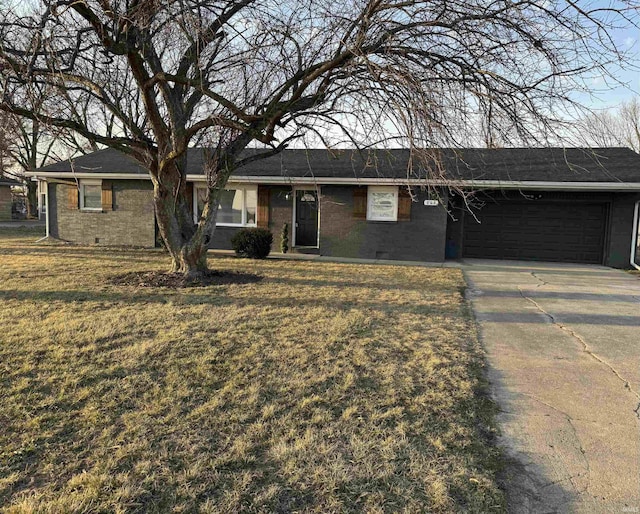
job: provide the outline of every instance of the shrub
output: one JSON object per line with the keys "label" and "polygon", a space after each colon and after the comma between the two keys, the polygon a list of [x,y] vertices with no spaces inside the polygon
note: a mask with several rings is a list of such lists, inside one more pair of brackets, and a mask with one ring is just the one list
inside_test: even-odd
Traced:
{"label": "shrub", "polygon": [[231,239],[232,248],[239,256],[257,259],[265,259],[269,254],[271,249],[271,245],[273,241],[273,236],[269,230],[261,228],[248,228],[238,231]]}
{"label": "shrub", "polygon": [[288,251],[289,239],[289,225],[288,223],[284,223],[281,234],[281,249],[282,253],[287,253]]}

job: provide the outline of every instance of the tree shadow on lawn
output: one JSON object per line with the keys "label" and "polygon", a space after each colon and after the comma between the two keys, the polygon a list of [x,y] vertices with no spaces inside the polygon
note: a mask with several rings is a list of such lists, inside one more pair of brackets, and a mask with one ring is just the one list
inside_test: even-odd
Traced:
{"label": "tree shadow on lawn", "polygon": [[0,255],[5,254],[32,254],[59,255],[83,257],[93,257],[100,253],[111,256],[134,256],[138,257],[161,256],[168,256],[167,252],[160,248],[125,247],[109,246],[83,246],[70,244],[42,245],[17,240],[15,244],[0,247]]}
{"label": "tree shadow on lawn", "polygon": [[[269,277],[269,282],[276,283],[280,283],[284,285],[296,285],[312,287],[362,288],[366,289],[405,292],[417,292],[431,295],[442,293],[451,293],[452,289],[452,285],[446,284],[441,285],[435,284],[429,284],[428,290],[420,281],[415,281],[398,284],[392,284],[379,281],[356,281],[352,280],[346,281],[330,280],[320,279],[317,277],[308,279],[277,277]],[[460,294],[464,294],[465,287],[463,286],[456,289]]]}
{"label": "tree shadow on lawn", "polygon": [[[74,304],[68,314],[110,308],[115,304],[163,304],[250,307],[245,319],[261,308],[284,308],[296,323],[303,309],[326,308],[342,311],[355,307],[392,315],[383,319],[389,324],[383,340],[358,344],[340,333],[337,341],[308,345],[304,333],[293,336],[292,350],[266,354],[279,327],[267,327],[269,331],[254,338],[246,337],[247,327],[211,352],[210,331],[192,338],[187,331],[188,344],[180,345],[165,338],[160,344],[129,354],[127,349],[132,343],[127,330],[93,340],[85,353],[81,336],[61,343],[65,349],[49,363],[49,375],[59,376],[58,362],[68,361],[74,388],[91,393],[79,398],[60,397],[51,404],[52,393],[60,392],[61,383],[42,384],[46,369],[38,362],[24,395],[39,396],[51,430],[49,437],[36,440],[27,464],[46,457],[54,446],[60,453],[50,468],[61,472],[52,488],[46,488],[34,505],[46,506],[46,495],[69,494],[70,486],[64,484],[77,476],[104,482],[104,501],[120,501],[110,491],[131,488],[130,504],[152,512],[167,512],[177,505],[185,511],[195,511],[204,504],[216,509],[229,497],[226,511],[240,511],[250,505],[268,513],[310,510],[365,512],[376,506],[385,511],[416,510],[429,504],[427,486],[437,478],[423,474],[417,478],[408,473],[411,463],[429,469],[450,452],[471,460],[468,472],[437,483],[450,486],[452,497],[475,498],[474,465],[489,458],[479,450],[473,452],[455,426],[471,430],[484,423],[469,416],[476,398],[453,404],[452,420],[442,416],[443,409],[410,408],[415,397],[436,393],[457,376],[458,360],[444,349],[445,359],[425,372],[430,353],[421,354],[422,341],[395,339],[406,326],[394,326],[394,315],[426,314],[459,320],[461,308],[456,286],[419,284],[394,285],[375,275],[342,282],[316,265],[303,268],[316,279],[275,277],[259,266],[252,268],[265,273],[264,280],[246,283],[224,283],[186,290],[109,284],[113,270],[98,272],[83,282],[57,273],[47,291],[25,281],[12,281],[13,289],[0,290],[0,298],[35,303],[34,310],[48,304]],[[35,489],[29,479],[35,477],[37,487],[50,483],[51,477],[37,470],[6,492],[5,499]],[[378,376],[371,374],[388,359],[398,367],[393,377],[380,371]],[[144,339],[153,340],[161,327],[144,328]],[[426,440],[439,434],[446,438],[445,449]],[[163,472],[143,470],[148,455]],[[82,422],[95,414],[90,403],[95,403],[100,423]],[[25,461],[11,462],[11,471],[23,472]],[[195,470],[199,473],[185,485],[178,480]],[[398,445],[382,446],[388,437],[398,439]],[[255,403],[249,402],[251,390],[260,391]],[[487,452],[485,438],[474,439]],[[378,468],[378,460],[390,470],[384,474]],[[302,467],[306,472],[298,477],[294,472]],[[198,316],[209,309],[195,309]],[[407,375],[402,383],[397,374]],[[397,452],[391,459],[385,452]]]}
{"label": "tree shadow on lawn", "polygon": [[[429,304],[429,298],[425,298],[426,303],[413,303],[395,304],[357,299],[351,300],[335,296],[319,299],[310,294],[306,297],[292,296],[277,297],[269,295],[267,288],[264,295],[238,298],[226,294],[222,291],[231,285],[242,287],[249,284],[222,284],[217,286],[208,286],[190,290],[186,293],[180,292],[185,290],[168,289],[164,292],[158,291],[142,291],[143,288],[128,288],[122,292],[111,289],[75,290],[50,290],[40,291],[9,289],[0,291],[0,301],[14,300],[48,304],[55,302],[76,303],[87,302],[105,304],[105,308],[109,308],[111,304],[145,304],[154,303],[161,304],[227,306],[266,308],[306,308],[331,307],[346,310],[356,307],[386,313],[391,309],[410,314],[415,313],[442,316],[456,315],[459,311],[459,304]],[[267,284],[266,279],[263,284]]]}

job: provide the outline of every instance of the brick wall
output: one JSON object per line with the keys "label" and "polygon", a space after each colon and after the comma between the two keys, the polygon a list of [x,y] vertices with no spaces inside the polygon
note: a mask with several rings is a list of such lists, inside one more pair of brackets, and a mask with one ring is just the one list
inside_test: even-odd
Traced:
{"label": "brick wall", "polygon": [[11,190],[10,186],[6,186],[0,185],[0,221],[11,220],[11,208],[12,204],[11,197]]}
{"label": "brick wall", "polygon": [[415,191],[417,202],[412,202],[410,221],[378,222],[355,219],[353,215],[354,205],[354,186],[322,186],[320,206],[320,255],[375,259],[375,258],[440,262],[444,260],[447,214],[443,206],[424,206],[422,201],[428,197],[425,192]]}
{"label": "brick wall", "polygon": [[[378,222],[355,219],[353,215],[354,186],[322,186],[320,197],[320,254],[329,256],[430,261],[438,262],[445,259],[445,247],[449,258],[459,257],[462,247],[462,210],[454,210],[460,222],[449,219],[443,207],[427,207],[422,204],[426,193],[417,192],[417,202],[412,203],[410,221]],[[86,212],[69,208],[67,198],[67,184],[48,184],[51,236],[66,240],[88,244],[94,243],[153,247],[155,240],[155,230],[151,182],[141,180],[113,181],[113,212]],[[606,202],[610,204],[607,242],[605,249],[605,265],[627,269],[629,265],[635,201],[640,200],[640,193],[591,194],[571,193],[557,193],[554,200],[565,202],[590,200]],[[292,241],[292,219],[293,199],[285,196],[292,191],[290,187],[265,186],[270,188],[269,227],[274,237],[272,251],[279,252],[281,231],[285,222],[290,224],[289,240]],[[209,248],[231,249],[230,238],[239,229],[232,227],[218,227]],[[11,196],[9,187],[0,187],[0,219],[11,219]],[[517,192],[499,194],[503,199],[519,197]],[[545,193],[546,197],[554,197],[552,193]]]}
{"label": "brick wall", "polygon": [[[272,187],[270,193],[269,228],[273,235],[274,241],[272,251],[281,252],[281,236],[283,227],[285,223],[289,223],[289,252],[293,251],[291,245],[293,237],[292,233],[293,231],[292,221],[293,211],[293,196],[291,187]],[[289,195],[288,199],[285,197]]]}
{"label": "brick wall", "polygon": [[231,241],[231,237],[241,228],[237,227],[216,227],[213,237],[211,241],[207,248],[214,249],[232,250]]}
{"label": "brick wall", "polygon": [[86,244],[128,245],[132,246],[153,247],[155,243],[155,223],[152,185],[150,181],[138,180],[113,180],[113,211],[98,212],[84,211],[68,208],[67,191],[71,186],[53,183],[48,185],[50,217],[50,232],[52,236],[64,240]]}
{"label": "brick wall", "polygon": [[[427,195],[417,191],[417,202],[412,203],[410,221],[386,222],[376,222],[354,219],[353,214],[354,186],[322,186],[320,190],[320,254],[329,256],[363,258],[373,259],[377,258],[407,260],[432,261],[439,262],[444,259],[444,251],[446,224],[446,212],[442,206],[434,207],[427,207],[422,204]],[[285,198],[291,191],[291,187],[265,186],[270,188],[269,227],[274,239],[272,251],[279,252],[282,227],[287,222],[290,226],[289,240],[291,245],[293,227],[292,223],[293,197]],[[233,227],[217,227],[210,248],[231,249],[230,238],[240,229]]]}

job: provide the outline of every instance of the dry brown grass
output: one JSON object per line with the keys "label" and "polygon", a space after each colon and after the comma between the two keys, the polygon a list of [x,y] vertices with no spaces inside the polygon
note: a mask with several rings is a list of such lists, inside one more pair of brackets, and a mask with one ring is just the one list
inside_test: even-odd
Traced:
{"label": "dry brown grass", "polygon": [[265,278],[259,283],[222,285],[183,290],[108,285],[109,276],[129,271],[162,269],[168,263],[160,251],[117,251],[99,248],[32,245],[33,234],[9,234],[5,229],[0,247],[0,511],[21,512],[502,512],[504,500],[493,479],[499,459],[490,442],[493,408],[483,393],[483,355],[462,293],[463,279],[457,270],[387,267],[215,258],[209,263],[218,269],[259,274]]}

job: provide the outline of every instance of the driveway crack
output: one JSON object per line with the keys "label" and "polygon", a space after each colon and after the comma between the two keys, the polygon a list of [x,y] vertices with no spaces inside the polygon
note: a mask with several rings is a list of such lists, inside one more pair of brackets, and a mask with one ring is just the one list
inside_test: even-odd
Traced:
{"label": "driveway crack", "polygon": [[[550,404],[531,394],[523,393],[528,397],[560,414],[565,418],[573,433],[575,441],[584,461],[585,465],[586,484],[584,488],[581,492],[585,492],[589,491],[591,474],[590,464],[586,454],[586,451],[583,446],[577,430],[573,422],[574,420],[568,413]],[[578,474],[562,479],[562,481],[567,480],[571,483],[575,490],[578,491],[578,488],[573,479],[582,476],[582,474]],[[559,481],[551,482],[544,487],[547,487]]]}
{"label": "driveway crack", "polygon": [[533,271],[530,272],[530,273],[534,278],[540,282],[536,287],[538,288],[539,287],[544,286],[549,284],[550,283],[546,281],[541,278]]}
{"label": "driveway crack", "polygon": [[[612,365],[592,351],[592,350],[586,341],[576,332],[567,326],[557,321],[555,317],[544,309],[533,299],[525,295],[522,289],[518,287],[520,294],[523,298],[531,303],[543,314],[548,317],[552,324],[556,326],[570,335],[579,342],[582,347],[583,351],[593,359],[606,367],[623,383],[624,387],[640,401],[640,394],[632,388],[628,380],[625,379]],[[640,402],[634,412],[636,416],[640,421]]]}

